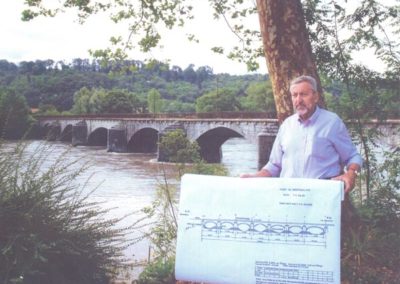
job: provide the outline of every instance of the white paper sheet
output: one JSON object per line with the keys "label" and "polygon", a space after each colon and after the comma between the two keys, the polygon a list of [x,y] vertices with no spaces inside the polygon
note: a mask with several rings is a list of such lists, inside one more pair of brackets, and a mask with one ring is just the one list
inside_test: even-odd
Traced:
{"label": "white paper sheet", "polygon": [[182,179],[181,186],[175,273],[178,280],[212,283],[313,283],[340,283],[340,214],[343,191],[343,183],[338,181],[307,179],[243,178],[196,175],[185,175]]}

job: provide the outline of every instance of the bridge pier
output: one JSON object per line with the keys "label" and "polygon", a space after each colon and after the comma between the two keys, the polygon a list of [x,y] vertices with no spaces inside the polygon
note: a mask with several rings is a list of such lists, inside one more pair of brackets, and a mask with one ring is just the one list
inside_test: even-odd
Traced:
{"label": "bridge pier", "polygon": [[112,128],[108,130],[108,132],[107,151],[110,152],[124,153],[128,152],[127,147],[127,133],[126,129],[125,129]]}
{"label": "bridge pier", "polygon": [[257,135],[258,141],[258,170],[259,170],[264,166],[265,166],[269,159],[269,158],[276,135],[265,129],[265,130],[260,133]]}
{"label": "bridge pier", "polygon": [[222,159],[222,151],[221,147],[213,146],[215,147],[205,147],[201,148],[200,154],[203,159],[208,163],[220,163]]}
{"label": "bridge pier", "polygon": [[87,145],[88,141],[88,132],[87,125],[85,121],[82,121],[72,126],[72,146],[85,145]]}

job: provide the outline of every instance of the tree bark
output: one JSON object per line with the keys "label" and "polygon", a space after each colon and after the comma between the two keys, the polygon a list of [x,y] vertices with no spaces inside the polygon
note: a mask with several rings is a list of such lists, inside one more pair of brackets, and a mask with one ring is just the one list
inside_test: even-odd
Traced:
{"label": "tree bark", "polygon": [[310,43],[300,0],[257,0],[257,6],[264,49],[265,56],[269,75],[272,84],[278,119],[280,123],[287,117],[293,113],[293,110],[289,88],[290,81],[296,77],[302,75],[306,75],[313,76],[317,81],[318,91],[321,95],[319,105],[324,107],[322,95],[322,90]]}

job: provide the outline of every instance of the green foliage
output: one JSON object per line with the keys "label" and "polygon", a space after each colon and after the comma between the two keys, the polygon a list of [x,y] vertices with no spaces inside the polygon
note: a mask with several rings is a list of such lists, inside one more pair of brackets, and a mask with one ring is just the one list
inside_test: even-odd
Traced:
{"label": "green foliage", "polygon": [[74,106],[73,104],[72,112],[76,114],[115,113],[134,113],[139,112],[143,110],[143,105],[137,96],[124,90],[113,89],[108,91],[104,89],[98,89],[90,90],[85,87],[74,94]]}
{"label": "green foliage", "polygon": [[157,188],[156,195],[151,205],[140,210],[146,215],[132,226],[140,233],[136,240],[148,239],[152,245],[152,257],[151,261],[146,267],[139,277],[138,283],[173,283],[174,277],[174,260],[177,232],[177,221],[176,217],[177,211],[176,186],[167,182],[165,170],[164,173],[164,184],[160,184]]}
{"label": "green foliage", "polygon": [[129,94],[126,92],[119,90],[112,90],[107,93],[101,105],[101,113],[130,113],[134,112],[134,111],[137,106],[134,105],[134,100],[137,104],[139,101],[133,94]]}
{"label": "green foliage", "polygon": [[[75,114],[98,113],[103,109],[102,103],[107,93],[114,90],[126,92],[134,113],[142,113],[148,111],[148,94],[151,89],[157,90],[162,98],[162,105],[157,104],[157,112],[194,112],[196,99],[206,93],[221,89],[232,89],[240,97],[245,95],[246,88],[253,82],[265,82],[268,78],[259,74],[236,76],[225,74],[214,74],[209,66],[200,66],[196,70],[192,64],[184,70],[177,66],[170,67],[168,64],[154,60],[150,63],[134,60],[113,61],[105,62],[76,58],[69,64],[62,61],[56,62],[49,60],[44,61],[38,60],[30,62],[22,62],[18,65],[13,64],[6,61],[0,62],[0,88],[10,88],[25,97],[30,107],[35,108],[47,105],[52,105],[60,112],[70,111]],[[116,107],[126,112],[125,105]],[[115,101],[116,97],[112,96],[108,100]],[[127,101],[123,96],[122,101]],[[110,104],[106,109],[110,109]]]}
{"label": "green foliage", "polygon": [[342,81],[347,81],[349,76],[355,78],[361,73],[359,69],[363,69],[362,64],[368,60],[362,60],[360,64],[354,64],[353,60],[355,53],[352,51],[361,51],[369,48],[373,50],[375,54],[381,61],[390,74],[399,74],[400,61],[398,56],[399,48],[398,42],[399,38],[398,26],[399,22],[399,6],[396,2],[382,4],[382,1],[370,0],[363,0],[357,1],[356,5],[348,5],[347,1],[337,1],[333,3],[326,1],[303,0],[303,8],[310,38],[313,48],[319,70],[331,78],[338,78]]}
{"label": "green foliage", "polygon": [[24,97],[18,94],[11,90],[6,89],[0,90],[0,137],[10,139],[17,139],[22,137],[27,131],[33,122],[33,118],[30,114],[30,110],[28,106]]}
{"label": "green foliage", "polygon": [[[385,172],[377,163],[377,157],[373,150],[379,137],[377,132],[363,126],[366,119],[373,118],[383,119],[391,116],[398,117],[400,60],[399,55],[399,6],[396,1],[386,2],[371,0],[352,1],[302,0],[304,15],[315,59],[325,86],[332,96],[328,97],[329,106],[338,112],[344,118],[353,118],[355,122],[349,125],[355,139],[360,145],[365,162],[365,167],[362,182],[356,191],[357,203],[362,209],[363,217],[367,220],[368,228],[357,228],[348,243],[353,244],[354,252],[350,253],[367,265],[360,269],[358,262],[346,264],[343,270],[352,283],[398,283],[398,279],[385,280],[378,273],[390,274],[380,263],[372,262],[368,255],[376,255],[381,249],[383,254],[388,251],[374,242],[378,237],[393,236],[391,224],[397,227],[397,221],[388,222],[381,219],[384,215],[394,219],[392,202],[398,198],[386,190],[392,186],[398,190],[398,180],[391,179],[388,175],[380,178],[380,171]],[[168,1],[149,5],[144,1],[141,6],[126,5],[128,1],[115,1],[116,8],[122,11],[112,14],[115,22],[127,20],[132,24],[131,28],[132,32],[144,31],[144,40],[139,37],[138,42],[147,50],[161,41],[153,23],[163,23],[169,28],[182,25],[193,17],[191,3],[186,1],[178,2]],[[230,22],[230,26],[239,39],[241,47],[234,47],[227,53],[230,58],[245,61],[250,68],[255,68],[254,58],[262,53],[260,32],[245,28],[243,21],[258,13],[254,3],[233,0],[231,1],[215,1],[210,4],[214,10],[214,16]],[[60,6],[52,10],[46,9],[41,0],[28,2],[29,11],[24,12],[25,19],[29,20],[40,15],[50,15],[56,12],[58,8],[77,8],[81,19],[109,8],[108,6],[95,1],[61,1]],[[362,65],[365,60],[360,63],[353,60],[355,52],[367,49],[372,49],[384,65],[384,71],[380,73],[372,71]],[[231,105],[222,98],[210,96],[196,102],[197,111],[220,111],[226,106],[230,110],[240,106],[236,104]],[[23,68],[27,78],[19,80],[21,87],[31,83],[34,72],[41,72],[42,68],[33,69],[31,64],[24,64]],[[211,87],[202,85],[202,94],[225,88],[216,77],[216,86]],[[194,70],[190,65],[184,72],[186,82],[196,82]],[[243,108],[252,108],[257,98],[240,99]],[[113,40],[114,45],[126,42],[127,48],[135,48],[131,41]],[[212,49],[219,53],[226,53],[222,48],[216,47]],[[380,220],[385,226],[374,224],[371,220]],[[113,56],[110,49],[106,54],[109,59]],[[235,98],[242,97],[241,91],[237,91]],[[115,58],[121,58],[120,52],[115,52]],[[389,213],[384,210],[389,203]],[[213,103],[221,105],[213,109]],[[115,51],[121,51],[120,47],[116,46]]]}
{"label": "green foliage", "polygon": [[89,106],[89,101],[92,94],[92,93],[88,88],[84,87],[78,91],[74,94],[74,103],[72,108],[72,112],[76,114],[81,114],[90,113]]}
{"label": "green foliage", "polygon": [[237,99],[236,93],[232,90],[226,89],[219,89],[221,90],[216,90],[206,94],[200,97],[196,100],[196,112],[213,112],[232,111],[236,111],[240,109],[240,105]]}
{"label": "green foliage", "polygon": [[159,259],[149,264],[140,275],[137,284],[172,284],[176,282],[174,274],[174,268],[175,262],[174,257],[171,257],[166,260]]}
{"label": "green foliage", "polygon": [[356,81],[348,87],[344,84],[330,82],[331,85],[326,87],[337,94],[327,93],[326,92],[325,97],[328,108],[337,113],[345,120],[357,118],[365,122],[370,119],[374,118],[382,121],[389,118],[396,118],[398,115],[398,110],[400,107],[400,94],[398,89],[390,89],[383,84],[372,89],[368,84],[358,85]]}
{"label": "green foliage", "polygon": [[345,232],[344,236],[342,254],[342,262],[343,278],[353,283],[397,283],[400,279],[400,274],[398,270],[400,261],[400,169],[398,166],[400,162],[400,152],[398,148],[391,151],[385,152],[383,162],[377,164],[375,173],[373,176],[370,196],[361,204],[355,199],[362,222],[359,226],[351,229],[350,232]]}
{"label": "green foliage", "polygon": [[148,93],[147,99],[147,103],[148,109],[150,113],[158,113],[160,112],[162,107],[162,103],[161,94],[155,89],[151,89]]}
{"label": "green foliage", "polygon": [[123,266],[122,251],[127,242],[123,240],[124,231],[114,227],[118,220],[105,220],[103,216],[108,210],[100,208],[98,204],[88,201],[89,194],[84,185],[77,183],[77,179],[85,168],[74,170],[76,163],[67,164],[61,155],[51,166],[43,164],[49,150],[40,145],[31,155],[25,149],[29,145],[21,144],[14,148],[10,148],[0,144],[0,189],[0,283],[61,283],[65,284],[90,283],[109,283],[110,279],[116,274],[116,269]]}
{"label": "green foliage", "polygon": [[224,176],[228,175],[228,171],[223,165],[219,164],[209,164],[201,160],[193,165],[193,167],[189,167],[185,168],[184,173],[189,173],[198,174],[211,175]]}
{"label": "green foliage", "polygon": [[276,116],[276,112],[275,105],[272,90],[272,86],[270,81],[264,82],[256,82],[250,83],[248,87],[245,92],[247,96],[240,98],[240,102],[242,107],[244,111],[259,112],[263,112],[274,113]]}
{"label": "green foliage", "polygon": [[[352,196],[359,213],[361,221],[343,235],[342,262],[342,280],[352,283],[396,283],[400,281],[398,270],[400,262],[399,239],[400,227],[399,170],[398,149],[392,149],[392,153],[381,154],[377,151],[382,135],[376,128],[368,127],[367,121],[373,118],[381,121],[391,117],[398,117],[398,110],[400,106],[398,73],[394,76],[393,70],[399,70],[400,62],[398,55],[398,33],[392,33],[398,19],[397,8],[383,5],[378,1],[363,1],[354,9],[344,9],[345,2],[328,5],[322,1],[305,1],[305,15],[308,22],[309,33],[323,82],[328,92],[326,99],[328,106],[346,120],[353,119],[348,125],[354,140],[360,147],[364,160],[363,173]],[[387,72],[379,73],[371,70],[359,63],[352,61],[354,50],[362,50],[370,46],[386,66]]]}
{"label": "green foliage", "polygon": [[175,100],[164,100],[163,103],[162,112],[165,113],[186,113],[195,112],[195,108],[193,104],[189,103],[183,103],[179,101]]}
{"label": "green foliage", "polygon": [[60,115],[60,113],[56,108],[54,105],[48,104],[40,104],[39,107],[38,111],[34,114],[37,115]]}
{"label": "green foliage", "polygon": [[185,134],[182,129],[178,129],[173,131],[170,131],[163,135],[159,144],[159,151],[163,156],[163,161],[167,161],[177,163],[191,163],[196,162],[200,160],[199,145],[195,142],[190,142],[187,138]]}

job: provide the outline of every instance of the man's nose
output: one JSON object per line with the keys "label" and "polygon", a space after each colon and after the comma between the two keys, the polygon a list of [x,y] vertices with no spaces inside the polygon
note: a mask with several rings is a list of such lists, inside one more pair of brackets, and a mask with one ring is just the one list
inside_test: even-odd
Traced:
{"label": "man's nose", "polygon": [[300,96],[296,96],[296,99],[295,97],[294,102],[296,105],[301,103],[302,101],[302,97]]}

